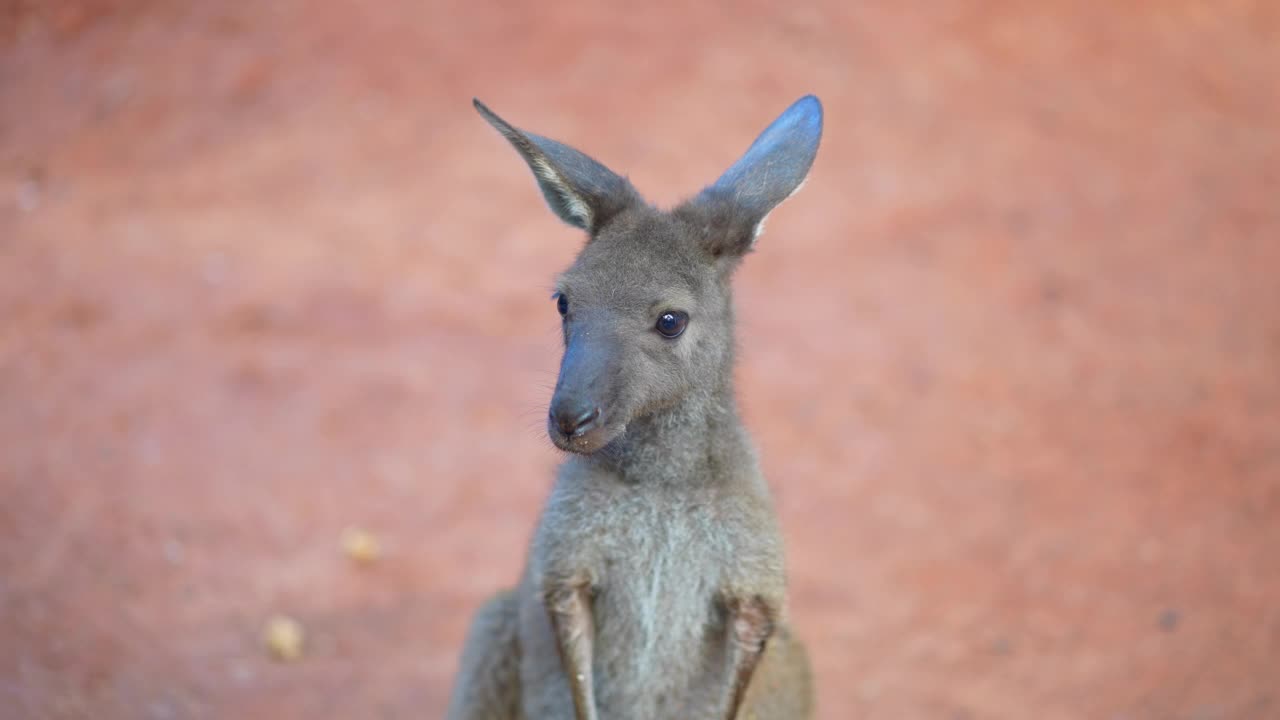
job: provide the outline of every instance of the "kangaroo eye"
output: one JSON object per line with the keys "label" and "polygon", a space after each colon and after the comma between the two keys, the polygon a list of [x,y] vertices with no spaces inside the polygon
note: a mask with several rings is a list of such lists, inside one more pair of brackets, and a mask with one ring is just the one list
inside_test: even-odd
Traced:
{"label": "kangaroo eye", "polygon": [[562,317],[566,316],[568,311],[568,301],[566,296],[562,293],[557,293],[556,296],[557,310]]}
{"label": "kangaroo eye", "polygon": [[656,324],[657,331],[666,338],[675,338],[682,334],[686,327],[688,322],[688,316],[685,312],[673,311],[662,314],[659,318]]}

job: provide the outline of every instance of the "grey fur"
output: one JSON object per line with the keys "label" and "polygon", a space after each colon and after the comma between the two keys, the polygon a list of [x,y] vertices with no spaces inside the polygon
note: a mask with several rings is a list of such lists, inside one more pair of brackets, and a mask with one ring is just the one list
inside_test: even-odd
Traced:
{"label": "grey fur", "polygon": [[[740,258],[751,250],[765,216],[801,185],[817,151],[822,125],[821,105],[810,95],[783,113],[718,181],[671,212],[652,208],[625,180],[578,150],[513,127],[476,101],[476,107],[527,161],[551,209],[567,223],[588,230],[588,242],[557,284],[567,301],[564,329],[565,353],[547,424],[551,441],[568,453],[535,532],[520,584],[489,601],[478,613],[467,638],[447,716],[451,720],[663,719],[808,718],[812,711],[810,670],[804,648],[787,627],[784,549],[770,494],[737,409],[732,378],[734,347],[731,278]],[[657,319],[668,313],[688,313],[684,332],[672,340],[657,331]]]}

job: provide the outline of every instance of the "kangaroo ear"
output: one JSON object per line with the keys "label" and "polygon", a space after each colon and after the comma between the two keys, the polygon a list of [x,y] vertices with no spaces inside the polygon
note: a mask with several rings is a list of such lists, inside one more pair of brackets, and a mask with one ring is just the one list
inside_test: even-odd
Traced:
{"label": "kangaroo ear", "polygon": [[532,170],[547,203],[554,213],[566,223],[594,233],[610,218],[633,202],[637,195],[629,182],[582,152],[556,141],[519,130],[498,116],[477,99],[473,99],[474,106],[485,119],[506,138],[521,155]]}
{"label": "kangaroo ear", "polygon": [[807,95],[794,103],[763,131],[742,157],[715,182],[674,211],[701,230],[707,249],[715,256],[743,254],[751,250],[769,213],[801,187],[816,156],[823,128],[823,110],[820,102],[814,95]]}

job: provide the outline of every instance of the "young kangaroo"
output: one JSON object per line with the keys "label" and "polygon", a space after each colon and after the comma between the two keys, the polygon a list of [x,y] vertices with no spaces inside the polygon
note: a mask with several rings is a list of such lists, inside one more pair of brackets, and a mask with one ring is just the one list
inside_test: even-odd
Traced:
{"label": "young kangaroo", "polygon": [[732,378],[734,347],[731,275],[760,233],[767,214],[799,188],[813,163],[823,127],[819,99],[807,95],[788,108],[715,183],[669,212],[648,205],[627,180],[574,148],[515,128],[478,101],[474,105],[527,161],[549,206],[562,220],[587,232],[587,243],[558,283],[554,298],[561,317],[565,350],[547,421],[554,445],[567,453],[532,540],[525,570],[516,588],[497,595],[480,609],[469,631],[447,717],[453,720],[666,720],[803,719],[811,716],[812,692],[807,653],[786,625],[783,545],[772,501],[736,406]]}

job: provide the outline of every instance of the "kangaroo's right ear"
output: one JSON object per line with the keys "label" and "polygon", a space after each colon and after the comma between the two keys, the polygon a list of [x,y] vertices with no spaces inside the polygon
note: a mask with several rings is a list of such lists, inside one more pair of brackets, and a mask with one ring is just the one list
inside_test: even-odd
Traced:
{"label": "kangaroo's right ear", "polygon": [[546,201],[554,213],[567,223],[594,233],[612,217],[637,199],[637,194],[629,182],[582,152],[556,141],[519,130],[498,116],[477,99],[473,99],[474,106],[485,119],[506,138],[521,155],[532,170]]}

